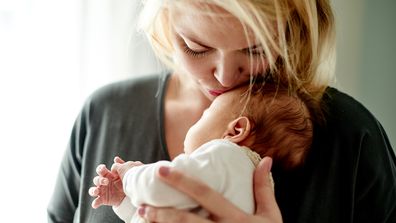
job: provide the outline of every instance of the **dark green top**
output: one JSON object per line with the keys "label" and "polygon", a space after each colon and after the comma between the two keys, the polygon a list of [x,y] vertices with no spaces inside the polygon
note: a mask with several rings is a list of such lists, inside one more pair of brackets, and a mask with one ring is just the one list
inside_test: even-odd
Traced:
{"label": "dark green top", "polygon": [[[326,127],[315,126],[313,144],[305,163],[301,168],[286,172],[276,166],[275,160],[273,172],[276,196],[284,221],[303,223],[313,222],[322,223],[362,222],[379,223],[383,222],[396,223],[396,158],[385,132],[380,124],[366,108],[349,96],[333,88],[328,88],[323,99],[327,109],[326,117],[327,123]],[[109,207],[91,208],[93,198],[88,195],[88,189],[93,185],[92,180],[96,175],[95,169],[101,162],[110,167],[116,154],[126,160],[139,160],[146,163],[169,159],[165,143],[163,113],[163,101],[168,75],[152,75],[111,84],[98,90],[88,99],[75,123],[67,150],[62,161],[54,193],[48,207],[48,222],[107,222],[112,223],[121,222]]]}

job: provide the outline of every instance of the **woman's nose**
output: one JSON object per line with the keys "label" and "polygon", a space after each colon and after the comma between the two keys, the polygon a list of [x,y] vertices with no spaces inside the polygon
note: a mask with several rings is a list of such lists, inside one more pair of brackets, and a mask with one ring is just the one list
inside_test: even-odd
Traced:
{"label": "woman's nose", "polygon": [[229,58],[223,57],[218,63],[215,68],[214,75],[216,79],[223,87],[227,87],[227,88],[236,86],[238,83],[238,81],[241,77],[244,70],[243,66],[239,63],[242,61],[238,61],[234,58]]}

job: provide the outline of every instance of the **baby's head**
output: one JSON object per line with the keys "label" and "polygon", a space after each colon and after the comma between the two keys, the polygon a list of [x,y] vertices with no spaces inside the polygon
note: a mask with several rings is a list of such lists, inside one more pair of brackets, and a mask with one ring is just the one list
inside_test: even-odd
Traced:
{"label": "baby's head", "polygon": [[248,118],[251,126],[250,135],[254,138],[253,142],[248,146],[262,157],[269,156],[273,158],[275,164],[278,164],[284,168],[292,168],[300,165],[304,160],[307,151],[311,146],[313,134],[313,127],[312,118],[306,103],[300,95],[290,93],[287,89],[271,84],[266,84],[263,86],[257,85],[253,85],[250,98],[242,115]]}
{"label": "baby's head", "polygon": [[[215,98],[211,105],[203,113],[201,117],[188,131],[184,142],[184,149],[185,153],[190,154],[200,146],[209,141],[215,139],[222,139],[226,138],[240,145],[241,140],[245,140],[250,132],[246,132],[247,126],[241,129],[234,129],[243,124],[247,125],[251,124],[246,117],[240,117],[242,106],[243,108],[243,93],[248,88],[237,88],[237,89],[230,91],[224,93]],[[241,130],[244,132],[239,132]]]}
{"label": "baby's head", "polygon": [[247,86],[241,87],[223,94],[216,98],[208,109],[206,109],[201,118],[189,130],[186,136],[184,144],[184,149],[187,154],[191,153],[200,146],[209,141],[215,139],[226,139],[239,145],[248,147],[255,151],[262,157],[267,156],[271,156],[275,162],[286,168],[291,168],[297,166],[303,162],[307,150],[310,146],[312,141],[313,127],[308,108],[298,95],[290,95],[287,89],[266,83],[265,85],[256,84],[251,87],[250,94]]}

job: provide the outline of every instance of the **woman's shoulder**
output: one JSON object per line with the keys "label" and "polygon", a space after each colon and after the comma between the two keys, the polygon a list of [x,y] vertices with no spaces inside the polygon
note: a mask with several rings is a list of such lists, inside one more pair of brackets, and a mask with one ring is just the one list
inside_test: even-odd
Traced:
{"label": "woman's shoulder", "polygon": [[155,96],[160,92],[167,75],[161,74],[155,74],[149,75],[140,76],[118,81],[104,85],[96,90],[89,96],[88,100],[101,102],[106,101],[115,101],[122,100],[125,98],[129,98],[132,96],[136,99],[143,99],[148,97]]}
{"label": "woman's shoulder", "polygon": [[323,98],[323,103],[325,112],[326,124],[322,127],[317,126],[314,130],[314,138],[313,147],[321,147],[321,151],[325,150],[326,147],[330,153],[337,151],[337,147],[344,154],[348,151],[354,154],[360,153],[360,150],[364,148],[368,154],[374,153],[380,150],[386,153],[391,150],[392,150],[386,133],[381,124],[373,114],[361,103],[349,95],[329,86]]}
{"label": "woman's shoulder", "polygon": [[96,90],[86,99],[81,111],[81,113],[88,117],[102,120],[103,117],[113,116],[125,117],[134,114],[145,114],[148,112],[155,113],[161,105],[166,84],[169,75],[163,74],[155,74],[151,75],[148,75],[136,77],[110,83],[101,87]]}
{"label": "woman's shoulder", "polygon": [[157,100],[161,98],[166,81],[168,75],[162,74],[154,74],[152,75],[148,75],[136,77],[131,78],[110,83],[98,88],[86,99],[85,106],[100,108],[107,107],[105,108],[116,107],[124,107],[129,105],[134,106],[138,104],[144,105],[157,102]]}
{"label": "woman's shoulder", "polygon": [[372,126],[376,127],[378,125],[378,121],[372,113],[361,103],[357,100],[351,96],[337,89],[332,87],[328,87],[323,97],[323,107],[327,125],[335,125],[338,127],[359,129],[363,127],[368,127]]}

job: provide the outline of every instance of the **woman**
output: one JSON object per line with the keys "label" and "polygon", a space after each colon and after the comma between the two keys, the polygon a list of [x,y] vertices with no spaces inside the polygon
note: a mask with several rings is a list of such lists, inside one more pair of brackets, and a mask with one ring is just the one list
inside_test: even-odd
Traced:
{"label": "woman", "polygon": [[[301,167],[286,171],[274,161],[273,172],[275,183],[275,198],[268,182],[268,175],[271,168],[271,158],[263,159],[255,173],[256,215],[245,214],[206,186],[167,168],[160,169],[159,178],[194,198],[211,214],[214,222],[393,222],[396,218],[396,176],[395,157],[384,130],[375,118],[360,104],[348,96],[329,86],[334,68],[334,20],[328,0],[248,0],[244,1],[194,0],[147,0],[142,15],[141,26],[147,34],[158,56],[172,71],[159,82],[157,75],[110,85],[94,93],[87,102],[74,127],[69,147],[63,161],[54,196],[48,208],[49,218],[52,222],[115,222],[120,221],[107,208],[91,209],[88,191],[98,163],[111,164],[114,156],[118,155],[129,160],[140,160],[144,163],[173,158],[183,151],[182,143],[187,129],[196,121],[215,97],[227,91],[259,79],[287,85],[291,92],[296,92],[305,98],[314,119],[314,134],[313,143]],[[157,209],[153,207],[140,207],[139,214],[153,222],[211,222],[190,213],[171,209]]]}

